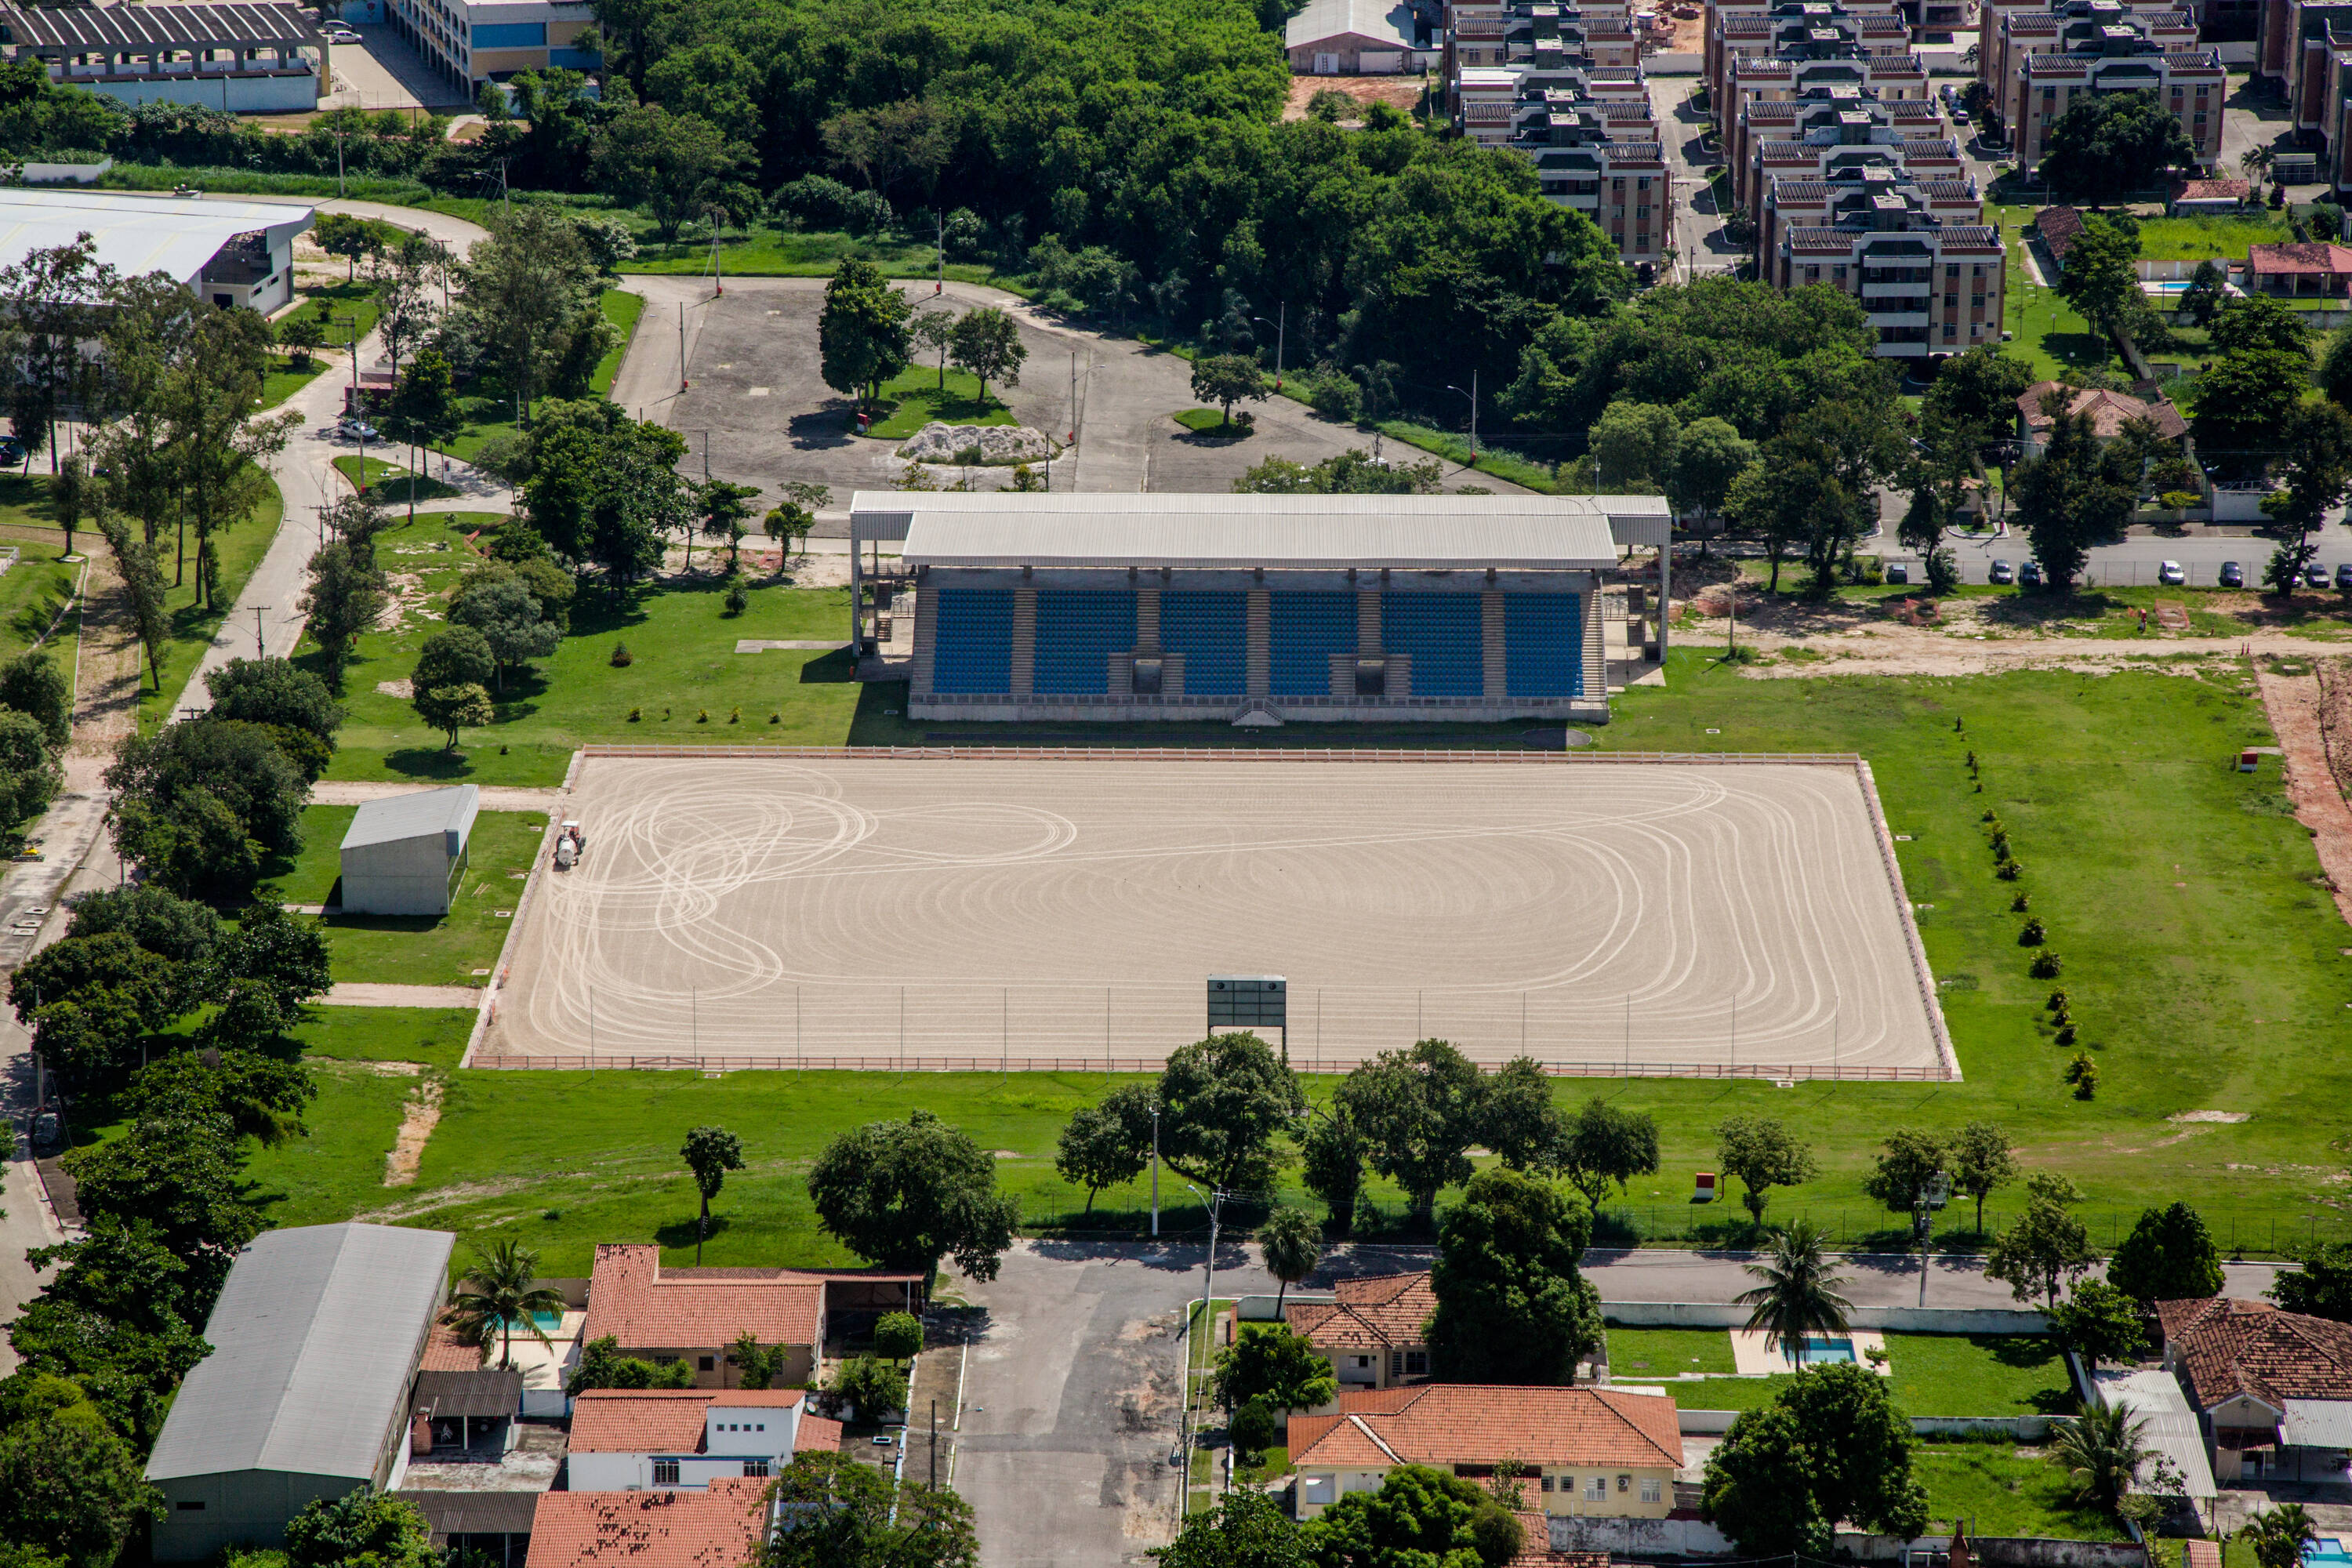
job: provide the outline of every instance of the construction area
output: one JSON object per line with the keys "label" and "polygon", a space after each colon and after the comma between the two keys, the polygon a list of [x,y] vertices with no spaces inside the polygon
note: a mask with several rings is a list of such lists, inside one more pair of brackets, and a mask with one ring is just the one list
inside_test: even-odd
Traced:
{"label": "construction area", "polygon": [[1145,1071],[1204,1032],[1210,975],[1280,975],[1287,982],[1287,1058],[1300,1070],[1338,1070],[1423,1037],[1443,1037],[1486,1064],[1526,1055],[1569,1074],[1948,1079],[1958,1076],[1866,768],[1852,759],[1619,761],[1552,753],[932,750],[625,754],[616,747],[583,754],[563,815],[579,822],[585,850],[570,869],[536,868],[473,1065]]}

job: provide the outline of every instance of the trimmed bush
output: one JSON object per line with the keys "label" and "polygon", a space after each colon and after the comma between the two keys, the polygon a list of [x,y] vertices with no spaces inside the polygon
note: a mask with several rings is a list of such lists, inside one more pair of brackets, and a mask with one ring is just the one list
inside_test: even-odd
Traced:
{"label": "trimmed bush", "polygon": [[883,1314],[877,1321],[874,1332],[875,1354],[895,1361],[909,1361],[923,1349],[924,1332],[920,1321],[910,1313],[899,1311]]}
{"label": "trimmed bush", "polygon": [[2041,946],[2046,939],[2046,931],[2042,921],[2037,916],[2027,920],[2020,931],[2018,941],[2021,945]]}
{"label": "trimmed bush", "polygon": [[2099,1075],[2098,1066],[2086,1051],[2079,1051],[2066,1062],[2063,1080],[2073,1086],[2075,1098],[2086,1100],[2095,1097]]}
{"label": "trimmed bush", "polygon": [[2057,977],[2063,967],[2063,962],[2059,955],[2049,950],[2045,949],[2036,953],[2029,971],[2031,977],[2038,979],[2050,979]]}
{"label": "trimmed bush", "polygon": [[625,668],[633,664],[633,658],[625,642],[616,642],[609,659],[609,664],[614,668]]}
{"label": "trimmed bush", "polygon": [[2010,907],[2012,912],[2023,912],[2031,907],[2030,894],[2021,889],[2013,897]]}

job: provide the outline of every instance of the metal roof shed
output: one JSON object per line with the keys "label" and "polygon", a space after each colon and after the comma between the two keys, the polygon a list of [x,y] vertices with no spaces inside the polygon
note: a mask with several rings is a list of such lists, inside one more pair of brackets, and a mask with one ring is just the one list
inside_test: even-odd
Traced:
{"label": "metal roof shed", "polygon": [[[2093,1382],[2101,1406],[2109,1408],[2126,1403],[2146,1424],[2141,1441],[2156,1457],[2170,1462],[2181,1474],[2187,1497],[2200,1517],[2210,1520],[2218,1492],[2207,1445],[2198,1418],[2174,1375],[2167,1371],[2109,1367],[2094,1372]],[[2154,1460],[2141,1465],[2141,1482],[2149,1479]]]}
{"label": "metal roof shed", "polygon": [[449,911],[454,886],[467,864],[468,837],[478,811],[479,789],[471,784],[369,801],[360,806],[341,846],[341,910],[345,914],[441,915]]}
{"label": "metal roof shed", "polygon": [[232,1542],[276,1545],[288,1521],[312,1499],[339,1497],[362,1485],[395,1489],[406,1459],[411,1384],[445,1294],[453,1234],[355,1223],[267,1231],[239,1254],[204,1331],[213,1352],[188,1373],[144,1472],[163,1495],[167,1510],[153,1531],[153,1556],[160,1562],[199,1561]]}

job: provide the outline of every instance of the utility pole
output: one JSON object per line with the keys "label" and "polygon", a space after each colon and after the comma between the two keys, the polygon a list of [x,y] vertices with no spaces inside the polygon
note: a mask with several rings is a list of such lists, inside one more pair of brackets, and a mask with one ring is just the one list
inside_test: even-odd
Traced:
{"label": "utility pole", "polygon": [[944,268],[944,213],[937,213],[938,237],[936,254],[937,261],[937,272],[935,279],[935,297],[943,293]]}
{"label": "utility pole", "polygon": [[1160,1198],[1159,1194],[1160,1163],[1159,1138],[1160,1109],[1155,1101],[1151,1110],[1152,1125],[1151,1176],[1151,1236],[1156,1240],[1160,1235]]}
{"label": "utility pole", "polygon": [[263,639],[263,621],[264,612],[275,606],[258,605],[253,607],[257,619],[256,634],[257,637],[257,660],[267,658]]}
{"label": "utility pole", "polygon": [[688,374],[686,323],[683,300],[678,306],[678,337],[680,347],[680,388],[682,392],[691,387]]}
{"label": "utility pole", "polygon": [[936,1492],[938,1486],[937,1444],[937,1400],[935,1396],[929,1401],[930,1414],[929,1471],[929,1489]]}

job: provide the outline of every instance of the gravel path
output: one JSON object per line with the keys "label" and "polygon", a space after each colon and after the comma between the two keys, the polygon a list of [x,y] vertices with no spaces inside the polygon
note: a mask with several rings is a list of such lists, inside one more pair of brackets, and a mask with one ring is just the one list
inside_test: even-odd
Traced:
{"label": "gravel path", "polygon": [[419,1007],[477,1007],[481,993],[473,987],[417,985],[364,983],[338,983],[319,1001],[327,1005]]}

